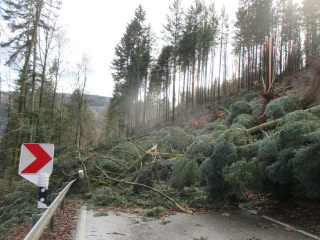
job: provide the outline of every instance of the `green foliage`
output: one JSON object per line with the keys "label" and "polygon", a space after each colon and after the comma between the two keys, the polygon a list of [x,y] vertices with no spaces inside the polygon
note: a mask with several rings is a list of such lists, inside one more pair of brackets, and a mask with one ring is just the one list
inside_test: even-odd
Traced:
{"label": "green foliage", "polygon": [[4,198],[0,208],[0,233],[2,232],[6,233],[19,224],[28,220],[29,220],[33,213],[39,213],[40,210],[37,207],[38,192],[38,188],[34,184],[24,181],[16,185],[16,190],[4,196]]}
{"label": "green foliage", "polygon": [[298,195],[311,198],[320,197],[317,184],[319,184],[318,177],[320,169],[318,158],[319,141],[320,137],[319,132],[320,126],[319,119],[311,113],[301,111],[297,111],[286,115],[278,124],[274,133],[264,140],[262,142],[259,149],[259,153],[261,161],[265,166],[265,170],[267,178],[275,184],[267,190],[278,197],[282,197],[286,198],[294,195]]}
{"label": "green foliage", "polygon": [[196,159],[197,158],[211,157],[212,155],[213,150],[215,142],[210,138],[208,137],[197,142],[193,145],[187,149],[186,154],[187,157]]}
{"label": "green foliage", "polygon": [[214,131],[210,136],[211,139],[217,139],[225,132],[222,130],[217,130],[219,131]]}
{"label": "green foliage", "polygon": [[249,104],[252,110],[252,115],[256,115],[259,114],[263,106],[263,104],[260,104],[256,102],[249,102]]}
{"label": "green foliage", "polygon": [[96,212],[94,215],[94,217],[99,217],[108,216],[109,215],[108,212]]}
{"label": "green foliage", "polygon": [[[139,183],[152,187],[153,185],[153,180],[152,182],[153,174],[151,169],[149,169],[145,168],[144,171],[141,172],[138,177],[138,183]],[[141,192],[146,190],[146,188],[141,186],[135,186],[133,187],[133,191],[136,195],[137,194]],[[133,174],[134,177],[128,180],[131,182],[133,182],[137,179],[136,174]],[[127,180],[126,178],[125,180]]]}
{"label": "green foliage", "polygon": [[250,160],[243,159],[233,163],[229,166],[223,167],[223,177],[228,184],[232,187],[232,191],[238,199],[242,199],[244,197],[243,194],[248,189],[260,192],[263,190],[263,182],[264,176],[263,172],[263,167],[260,163],[256,163],[257,159],[253,158]]}
{"label": "green foliage", "polygon": [[277,138],[278,144],[281,148],[296,147],[300,146],[309,141],[309,134],[313,132],[317,129],[319,128],[319,123],[317,124],[313,122],[305,120],[300,121],[289,124],[287,124],[282,127],[280,131],[277,132]]}
{"label": "green foliage", "polygon": [[276,132],[280,130],[279,129],[286,125],[289,125],[296,122],[303,120],[312,122],[318,125],[316,126],[319,127],[319,118],[314,115],[311,113],[310,113],[300,110],[301,111],[296,111],[288,114],[283,118],[279,122],[277,125]]}
{"label": "green foliage", "polygon": [[227,126],[223,125],[217,125],[214,129],[214,131],[224,131],[228,129]]}
{"label": "green foliage", "polygon": [[238,101],[232,104],[231,103],[230,109],[231,113],[229,115],[227,119],[228,124],[232,125],[233,119],[242,114],[252,114],[252,110],[250,106],[247,102],[242,101]]}
{"label": "green foliage", "polygon": [[195,238],[192,240],[207,240],[208,238],[209,237],[205,237],[201,236],[200,238]]}
{"label": "green foliage", "polygon": [[197,135],[197,132],[200,130],[193,128],[192,128],[187,125],[185,126],[181,129],[187,133],[187,134],[192,135]]}
{"label": "green foliage", "polygon": [[[100,158],[95,158],[91,159],[95,162],[95,164],[103,169],[106,169],[111,172],[120,172],[125,170],[126,169],[122,166],[128,166],[130,162],[127,161],[129,161],[128,158],[121,157],[122,154],[120,153],[116,154],[108,154],[106,159]],[[110,176],[114,177],[113,175]]]}
{"label": "green foliage", "polygon": [[[313,198],[320,197],[318,189],[320,185],[319,179],[320,169],[319,161],[320,123],[319,119],[313,114],[301,111],[297,111],[286,115],[278,124],[277,128],[267,136],[264,140],[257,141],[251,136],[246,134],[246,131],[238,128],[232,128],[223,132],[219,137],[214,145],[213,155],[205,160],[200,167],[199,176],[202,183],[205,188],[209,193],[211,197],[218,193],[222,196],[227,196],[228,191],[234,193],[239,198],[243,198],[243,192],[250,191],[255,191],[261,193],[268,193],[275,197],[282,199],[298,195],[304,197]],[[230,147],[224,150],[224,157],[219,157],[218,145],[222,142]],[[230,144],[237,145],[235,153]],[[238,124],[236,119],[234,124]],[[215,158],[220,162],[214,161]]]}
{"label": "green foliage", "polygon": [[201,135],[204,134],[208,133],[215,130],[215,131],[217,130],[221,130],[222,126],[224,126],[225,128],[222,130],[226,130],[226,127],[223,125],[223,121],[220,119],[217,120],[217,121],[207,124],[200,132]]}
{"label": "green foliage", "polygon": [[302,195],[306,195],[309,198],[320,198],[320,177],[319,179],[320,173],[320,150],[319,152],[320,146],[320,131],[317,131],[318,139],[310,145],[301,147],[296,153],[293,158],[289,159],[289,165],[293,170],[293,176],[300,182],[302,191]]}
{"label": "green foliage", "polygon": [[254,142],[240,146],[237,146],[237,149],[238,159],[250,159],[256,156],[258,156],[259,151],[259,147],[260,147],[262,141],[254,141]]}
{"label": "green foliage", "polygon": [[[156,144],[158,145],[158,150],[159,152],[182,153],[186,151],[186,147],[187,147],[192,143],[191,141],[193,137],[191,132],[195,133],[196,129],[191,129],[188,127],[184,127],[183,129],[176,127],[166,127],[156,131],[152,132],[149,138],[140,145],[145,146],[146,146],[145,149],[149,149]],[[148,147],[144,144],[148,141]]]}
{"label": "green foliage", "polygon": [[[169,133],[171,128],[169,127],[165,127],[163,128],[162,128],[158,131],[156,131],[152,132],[150,136],[152,137],[156,137],[160,139],[164,137]],[[188,128],[190,127],[185,127]],[[184,128],[183,130],[185,130]]]}
{"label": "green foliage", "polygon": [[235,128],[237,129],[229,129],[225,131],[219,136],[218,141],[229,142],[233,143],[234,145],[239,146],[251,143],[253,142],[253,137],[249,134],[243,129]]}
{"label": "green foliage", "polygon": [[173,162],[172,165],[173,172],[173,176],[170,183],[171,187],[172,187],[179,190],[183,190],[184,187],[187,187],[192,185],[195,183],[198,170],[199,167],[197,162],[196,161],[192,159],[188,159],[185,157],[181,157]]}
{"label": "green foliage", "polygon": [[320,107],[318,107],[312,111],[313,114],[319,118],[320,118]]}
{"label": "green foliage", "polygon": [[254,92],[250,92],[248,93],[243,96],[245,101],[250,102],[258,100],[260,96],[259,93]]}
{"label": "green foliage", "polygon": [[[142,192],[137,195],[133,195],[128,198],[128,201],[131,203],[136,204],[144,208],[152,208],[161,206],[162,207],[166,208],[173,205],[172,204],[170,201],[168,201],[157,193],[153,191],[149,190],[151,191],[146,191]],[[158,189],[162,186],[159,187],[157,184],[156,188]]]}
{"label": "green foliage", "polygon": [[164,207],[160,206],[156,207],[151,208],[153,209],[147,209],[143,210],[142,215],[144,217],[156,218],[156,219],[160,218],[159,215],[159,214],[167,212],[166,211],[166,209]]}
{"label": "green foliage", "polygon": [[288,162],[293,156],[294,158],[295,152],[296,152],[294,148],[289,148],[280,152],[277,156],[277,161],[266,167],[266,172],[267,176],[271,181],[276,182],[281,184],[285,184],[290,182],[293,176],[292,170],[290,166],[289,167]]}
{"label": "green foliage", "polygon": [[114,188],[104,186],[99,188],[98,188],[93,192],[90,200],[89,201],[90,204],[93,204],[97,206],[108,206],[106,207],[115,206],[120,206],[122,207],[129,206],[129,204],[125,196],[122,195]]}
{"label": "green foliage", "polygon": [[228,195],[231,189],[228,184],[223,177],[223,168],[228,165],[232,164],[237,158],[236,146],[232,143],[228,141],[218,141],[214,148],[213,152],[212,157],[206,159],[201,165],[199,171],[199,177],[201,184],[204,188],[208,195],[212,199],[216,199],[223,198]]}
{"label": "green foliage", "polygon": [[281,118],[286,114],[300,109],[300,105],[299,96],[297,95],[287,95],[289,96],[282,97],[274,100],[270,102],[267,106],[265,110],[265,114],[269,120],[272,120]]}
{"label": "green foliage", "polygon": [[[121,158],[128,162],[129,161],[134,161],[138,158],[143,154],[142,150],[136,146],[136,145],[131,142],[127,140],[125,142],[121,142],[114,147],[108,154],[107,156],[113,156],[113,158],[117,158],[115,159]],[[152,143],[149,147],[149,149],[152,147]]]}
{"label": "green foliage", "polygon": [[186,149],[191,143],[192,136],[191,136],[185,132],[180,128],[176,127],[172,128],[171,128],[169,132],[161,139],[164,143],[165,142],[169,143],[171,147],[181,153],[186,151]]}
{"label": "green foliage", "polygon": [[239,94],[241,98],[247,94],[251,92],[251,91],[246,88],[242,89],[241,88]]}
{"label": "green foliage", "polygon": [[279,149],[277,144],[276,137],[275,135],[270,135],[270,136],[262,141],[259,147],[259,156],[263,159],[269,162],[272,162],[279,152]]}
{"label": "green foliage", "polygon": [[244,129],[245,131],[246,127],[244,125],[237,123],[233,123],[230,127],[230,129],[235,129],[239,128],[240,129]]}
{"label": "green foliage", "polygon": [[238,100],[232,97],[225,97],[227,98],[222,98],[220,99],[218,104],[219,106],[223,106],[224,108],[229,109],[230,105],[237,101]]}
{"label": "green foliage", "polygon": [[242,125],[247,129],[251,128],[257,125],[257,121],[256,120],[252,115],[246,114],[242,114],[240,115],[235,118],[234,119],[232,123],[233,124],[238,124]]}

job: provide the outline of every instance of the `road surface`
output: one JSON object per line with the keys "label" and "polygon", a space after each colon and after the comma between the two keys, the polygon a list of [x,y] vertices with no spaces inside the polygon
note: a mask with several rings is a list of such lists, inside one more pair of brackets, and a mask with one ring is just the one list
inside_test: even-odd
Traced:
{"label": "road surface", "polygon": [[291,229],[279,222],[275,222],[262,216],[256,215],[246,211],[234,211],[230,213],[223,212],[195,213],[192,215],[184,213],[179,213],[156,220],[152,220],[144,222],[140,214],[120,211],[121,212],[111,211],[105,212],[108,216],[95,216],[95,212],[88,210],[84,207],[81,211],[77,231],[75,238],[77,240],[150,240],[209,240],[285,240],[320,239],[307,233],[300,232],[295,229],[292,231],[285,231]]}

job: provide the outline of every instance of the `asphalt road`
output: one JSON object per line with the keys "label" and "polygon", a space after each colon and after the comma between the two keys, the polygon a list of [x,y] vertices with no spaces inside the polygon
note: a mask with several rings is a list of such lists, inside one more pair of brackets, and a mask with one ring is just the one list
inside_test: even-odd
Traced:
{"label": "asphalt road", "polygon": [[295,229],[291,232],[285,230],[288,226],[279,222],[275,222],[262,216],[252,214],[246,211],[235,211],[231,213],[216,212],[208,213],[195,213],[192,215],[184,213],[180,213],[156,220],[147,221],[147,222],[142,221],[142,217],[137,214],[126,212],[121,212],[109,211],[107,216],[94,216],[95,212],[83,208],[80,214],[80,218],[75,239],[80,240],[150,240],[154,239],[161,240],[217,240],[279,240],[286,239],[290,240],[315,239],[320,239],[306,233],[300,232]]}

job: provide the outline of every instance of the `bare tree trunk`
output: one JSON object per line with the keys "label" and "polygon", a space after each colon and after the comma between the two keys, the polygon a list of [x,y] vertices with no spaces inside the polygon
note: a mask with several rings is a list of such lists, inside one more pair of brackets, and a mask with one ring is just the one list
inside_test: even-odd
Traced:
{"label": "bare tree trunk", "polygon": [[171,87],[173,87],[172,92],[173,90],[172,99],[172,120],[174,123],[175,119],[175,110],[176,94],[176,49],[176,45],[174,48],[174,55],[173,66],[174,64],[173,69],[173,84],[172,82],[173,86]]}
{"label": "bare tree trunk", "polygon": [[[41,12],[43,5],[43,0],[40,0],[37,6],[35,19],[33,29],[33,34],[31,39],[29,42],[23,67],[22,71],[21,82],[19,98],[18,115],[18,129],[19,129],[16,137],[15,148],[14,154],[12,162],[12,168],[16,168],[18,160],[18,154],[20,147],[22,130],[24,119],[24,111],[26,103],[26,97],[25,93],[26,91],[27,77],[27,73],[31,55],[32,51],[34,47],[37,36],[38,29],[41,13]],[[9,179],[11,184],[13,179]]]}
{"label": "bare tree trunk", "polygon": [[241,84],[241,45],[240,48],[239,57],[238,62],[239,60],[238,67],[238,92],[240,92]]}
{"label": "bare tree trunk", "polygon": [[223,38],[223,22],[222,25],[221,39],[220,44],[220,55],[219,66],[219,70],[218,85],[218,102],[220,99],[220,87],[221,71],[221,66],[222,56],[223,40],[222,42]]}

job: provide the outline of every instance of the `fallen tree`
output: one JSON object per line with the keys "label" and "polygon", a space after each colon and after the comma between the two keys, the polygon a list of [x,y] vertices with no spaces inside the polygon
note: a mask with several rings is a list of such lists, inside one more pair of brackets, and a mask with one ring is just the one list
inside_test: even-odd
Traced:
{"label": "fallen tree", "polygon": [[[277,124],[282,118],[278,119],[266,123],[246,130],[249,134],[253,135],[258,133],[262,131],[266,131],[275,128]],[[320,105],[313,107],[309,109],[303,110],[306,112],[310,112],[312,113],[318,111],[316,110],[320,110]]]}
{"label": "fallen tree", "polygon": [[160,156],[164,158],[174,158],[183,155],[183,154],[162,153],[158,152],[157,151],[157,145],[156,145],[151,148],[151,149],[144,153],[144,155],[142,156],[128,168],[123,172],[116,178],[109,183],[109,186],[113,186],[117,184],[118,182],[116,181],[122,179],[125,175],[132,172],[136,170],[136,166],[140,165],[138,164],[143,164],[148,158],[150,156]]}
{"label": "fallen tree", "polygon": [[[103,172],[104,178],[105,178],[112,181],[113,182],[122,183],[127,184],[133,186],[140,186],[146,188],[155,192],[161,195],[176,205],[181,211],[191,214],[193,214],[193,211],[190,211],[186,209],[179,204],[171,198],[162,192],[149,186],[140,183],[134,182],[129,182],[122,180],[115,179],[110,177],[109,176],[105,171],[96,165],[97,164],[92,163],[92,165],[101,171],[102,174]],[[104,181],[100,181],[100,183],[108,186],[112,186],[111,185]],[[91,180],[95,181],[99,181],[98,180],[97,178],[91,178]]]}

